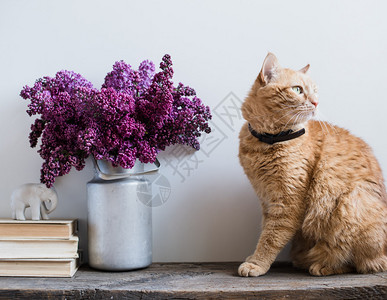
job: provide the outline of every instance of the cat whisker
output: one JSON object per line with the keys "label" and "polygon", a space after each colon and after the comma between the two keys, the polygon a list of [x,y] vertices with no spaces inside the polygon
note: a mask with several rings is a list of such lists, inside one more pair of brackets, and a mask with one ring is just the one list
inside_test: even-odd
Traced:
{"label": "cat whisker", "polygon": [[330,129],[332,129],[333,133],[336,134],[337,134],[337,133],[336,129],[332,126],[331,126],[325,122],[317,119],[317,120],[319,123],[321,127],[321,124],[324,125],[324,126],[326,130],[327,134],[331,134],[331,133]]}
{"label": "cat whisker", "polygon": [[[329,128],[333,130],[332,131],[335,133],[333,134],[338,134],[336,129],[333,125],[332,127],[328,122],[328,124],[325,122],[322,123],[327,127],[327,129],[329,133]],[[319,112],[320,116],[321,114],[325,119],[326,117],[320,110]]]}
{"label": "cat whisker", "polygon": [[301,111],[299,115],[295,122],[295,124],[298,124],[299,119],[302,119],[300,118],[304,119],[305,122],[310,116],[311,111],[310,113],[310,111]]}
{"label": "cat whisker", "polygon": [[299,105],[294,105],[280,104],[282,107],[292,108],[296,108],[301,106]]}
{"label": "cat whisker", "polygon": [[323,123],[325,127],[325,124],[319,120],[317,120],[319,124],[323,134],[325,135],[324,129],[326,129],[323,127]]}
{"label": "cat whisker", "polygon": [[[297,112],[297,113],[293,115],[283,127],[281,131],[285,131],[284,130],[290,122],[290,121],[294,119],[296,121],[299,116],[301,113],[302,112]],[[293,122],[294,125],[296,122]]]}
{"label": "cat whisker", "polygon": [[289,116],[289,115],[294,113],[293,109],[292,111],[287,112],[286,114],[282,115],[282,117],[276,120],[275,119],[275,124],[276,124],[281,120],[286,117]]}
{"label": "cat whisker", "polygon": [[[330,130],[330,126],[328,126],[326,122],[322,122],[325,127],[327,130],[328,134],[331,134]],[[336,130],[332,127],[331,127],[334,131],[335,134],[336,132]]]}
{"label": "cat whisker", "polygon": [[285,108],[281,108],[277,110],[276,109],[276,113],[277,113],[281,112],[285,110],[285,111],[288,110],[294,110],[294,108],[283,107]]}

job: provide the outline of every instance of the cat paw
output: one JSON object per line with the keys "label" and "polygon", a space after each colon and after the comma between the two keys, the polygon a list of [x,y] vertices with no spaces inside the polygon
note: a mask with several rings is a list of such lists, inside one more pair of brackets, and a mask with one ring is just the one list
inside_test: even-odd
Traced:
{"label": "cat paw", "polygon": [[267,267],[262,267],[253,263],[247,262],[245,262],[241,264],[238,270],[238,274],[243,277],[255,277],[263,275],[267,272],[269,268]]}
{"label": "cat paw", "polygon": [[314,276],[326,276],[330,275],[335,274],[334,270],[330,267],[321,265],[317,263],[315,263],[311,265],[309,269],[309,273]]}

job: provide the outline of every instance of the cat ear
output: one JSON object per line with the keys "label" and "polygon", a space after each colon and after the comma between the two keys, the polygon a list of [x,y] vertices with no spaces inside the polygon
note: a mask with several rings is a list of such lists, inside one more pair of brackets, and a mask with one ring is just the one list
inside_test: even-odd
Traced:
{"label": "cat ear", "polygon": [[274,54],[269,52],[264,60],[262,68],[258,76],[259,81],[264,85],[268,84],[272,79],[276,77],[277,74],[280,67],[280,66],[276,57]]}
{"label": "cat ear", "polygon": [[299,72],[306,73],[307,73],[307,72],[309,69],[310,68],[310,64],[307,64],[304,68],[300,69]]}

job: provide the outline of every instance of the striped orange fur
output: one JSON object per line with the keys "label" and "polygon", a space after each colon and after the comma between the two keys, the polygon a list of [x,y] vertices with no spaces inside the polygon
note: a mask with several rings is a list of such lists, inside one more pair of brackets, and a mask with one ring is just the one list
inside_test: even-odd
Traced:
{"label": "striped orange fur", "polygon": [[[282,248],[292,240],[292,259],[295,266],[308,269],[311,274],[316,276],[338,274],[353,271],[364,273],[387,271],[387,196],[381,169],[370,147],[362,140],[343,129],[325,122],[311,120],[315,113],[318,105],[317,88],[307,73],[309,65],[298,71],[282,68],[273,54],[269,53],[257,78],[242,107],[243,115],[247,122],[241,129],[239,155],[240,162],[262,205],[263,217],[263,228],[255,252],[241,264],[238,271],[241,276],[259,276],[266,273]],[[295,139],[270,145],[261,142],[249,133],[248,122],[256,132],[275,134],[283,130],[305,128],[307,133]]]}

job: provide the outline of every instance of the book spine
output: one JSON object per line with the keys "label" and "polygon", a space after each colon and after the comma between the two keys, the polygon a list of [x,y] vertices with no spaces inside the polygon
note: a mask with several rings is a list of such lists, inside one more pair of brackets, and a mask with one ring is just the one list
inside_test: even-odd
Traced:
{"label": "book spine", "polygon": [[0,240],[0,258],[73,258],[78,257],[77,249],[78,247],[78,239],[73,240],[38,240],[40,241],[32,240]]}
{"label": "book spine", "polygon": [[79,266],[79,260],[76,258],[72,259],[52,259],[54,260],[46,259],[35,260],[25,259],[16,259],[0,260],[0,276],[16,276],[43,277],[72,277],[77,270]]}
{"label": "book spine", "polygon": [[78,220],[73,220],[65,222],[57,221],[46,222],[40,221],[41,222],[35,221],[34,222],[26,221],[12,222],[4,220],[0,220],[0,238],[15,239],[37,239],[41,238],[46,239],[69,239],[70,237],[78,232]]}

